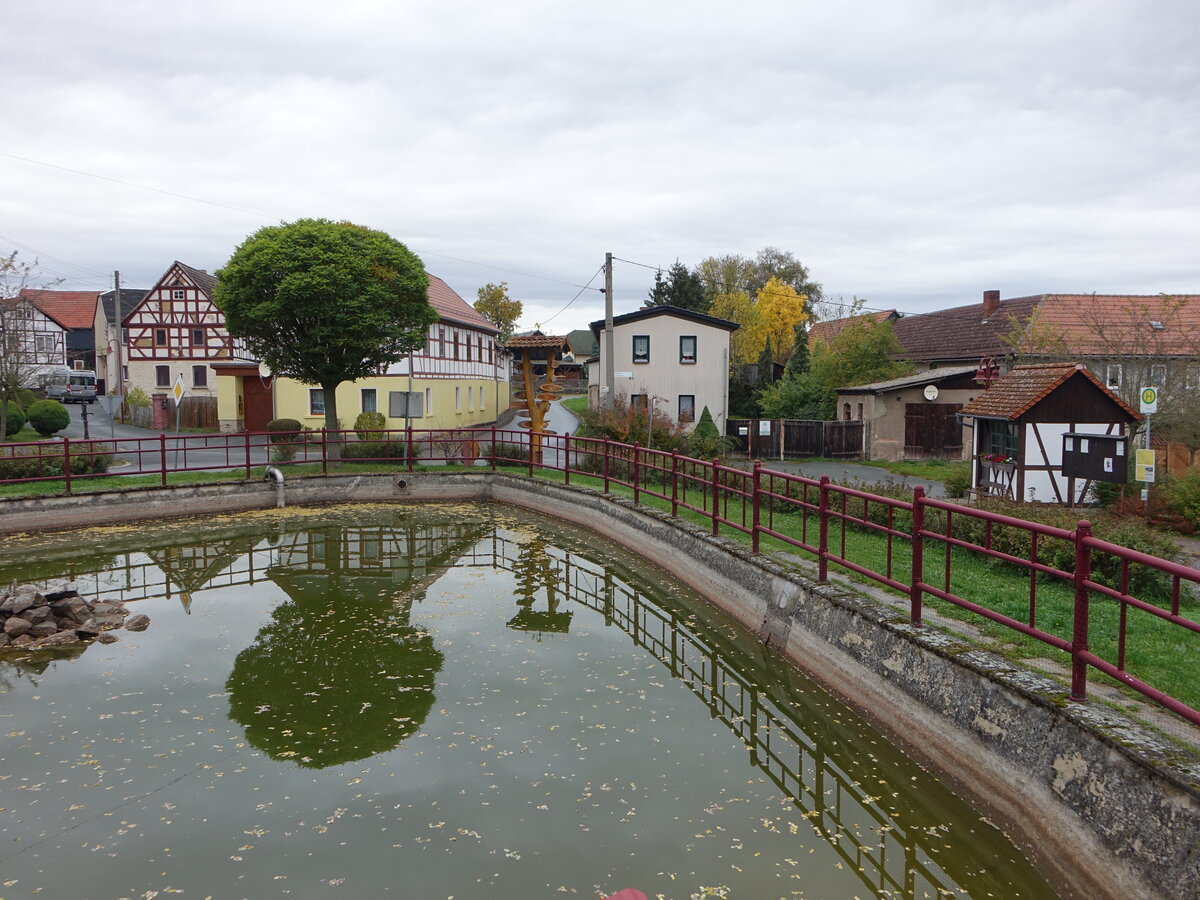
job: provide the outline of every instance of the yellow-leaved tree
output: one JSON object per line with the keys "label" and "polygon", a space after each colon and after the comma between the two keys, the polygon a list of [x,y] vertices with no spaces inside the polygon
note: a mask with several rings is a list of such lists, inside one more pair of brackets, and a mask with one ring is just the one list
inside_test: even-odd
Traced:
{"label": "yellow-leaved tree", "polygon": [[761,353],[768,337],[776,362],[782,362],[791,351],[794,341],[796,327],[807,321],[808,317],[806,296],[797,292],[794,288],[775,277],[771,277],[757,293],[757,307],[762,326],[762,343],[758,346]]}
{"label": "yellow-leaved tree", "polygon": [[758,306],[747,292],[734,290],[715,295],[709,310],[710,315],[738,323],[741,327],[731,334],[730,361],[732,367],[756,363],[765,343],[766,333],[763,320]]}

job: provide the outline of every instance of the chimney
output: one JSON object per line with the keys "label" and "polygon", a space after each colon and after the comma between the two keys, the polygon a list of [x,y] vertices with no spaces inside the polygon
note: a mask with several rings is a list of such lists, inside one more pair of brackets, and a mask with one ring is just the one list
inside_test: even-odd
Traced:
{"label": "chimney", "polygon": [[1000,292],[997,290],[988,290],[983,292],[983,320],[990,319],[992,315],[998,311],[1000,304]]}

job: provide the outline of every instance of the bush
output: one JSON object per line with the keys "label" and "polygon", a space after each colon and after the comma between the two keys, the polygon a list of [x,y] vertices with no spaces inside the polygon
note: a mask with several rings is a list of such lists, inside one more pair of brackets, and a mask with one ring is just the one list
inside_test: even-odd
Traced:
{"label": "bush", "polygon": [[354,428],[359,440],[364,441],[370,440],[373,432],[380,432],[386,428],[386,418],[382,413],[375,411],[364,411],[357,416]]}
{"label": "bush", "polygon": [[626,396],[620,394],[610,405],[590,407],[580,413],[581,425],[577,433],[583,437],[603,438],[628,444],[634,443],[660,450],[683,450],[687,439],[683,426],[677,424],[656,409],[651,423],[648,409],[633,408]]}
{"label": "bush", "polygon": [[7,407],[7,417],[4,438],[10,437],[23,429],[26,419],[23,410],[14,402],[8,400]]}
{"label": "bush", "polygon": [[342,459],[370,459],[407,460],[407,449],[405,441],[361,441],[347,444],[342,449]]}
{"label": "bush", "polygon": [[724,457],[730,452],[731,446],[729,439],[721,435],[714,422],[707,406],[705,406],[698,422],[686,441],[686,453],[694,458],[706,460],[716,457]]}
{"label": "bush", "polygon": [[47,438],[67,427],[70,423],[70,414],[63,404],[55,400],[46,399],[37,401],[31,404],[27,412],[27,421],[42,437]]}
{"label": "bush", "polygon": [[971,485],[971,472],[969,468],[957,467],[949,468],[941,478],[947,498],[963,498]]}
{"label": "bush", "polygon": [[1181,476],[1169,478],[1163,485],[1166,505],[1170,511],[1184,518],[1194,528],[1200,525],[1200,467],[1187,469]]}
{"label": "bush", "polygon": [[19,388],[16,392],[16,403],[20,406],[22,410],[28,410],[31,404],[35,402],[38,398],[34,391],[24,388]]}
{"label": "bush", "polygon": [[[491,453],[497,466],[527,466],[529,455],[528,445],[508,442],[497,442],[492,448]],[[574,459],[571,464],[578,465]]]}
{"label": "bush", "polygon": [[[12,480],[61,477],[63,473],[63,444],[56,444],[33,447],[16,448],[6,451],[0,451],[0,480]],[[109,470],[113,457],[111,445],[96,441],[79,441],[71,443],[71,471],[73,475],[102,474]]]}
{"label": "bush", "polygon": [[140,408],[147,408],[153,403],[151,399],[142,388],[136,386],[128,390],[124,401],[128,406]]}
{"label": "bush", "polygon": [[265,426],[270,435],[271,442],[276,444],[293,442],[298,438],[302,431],[301,423],[297,420],[288,418],[273,419]]}

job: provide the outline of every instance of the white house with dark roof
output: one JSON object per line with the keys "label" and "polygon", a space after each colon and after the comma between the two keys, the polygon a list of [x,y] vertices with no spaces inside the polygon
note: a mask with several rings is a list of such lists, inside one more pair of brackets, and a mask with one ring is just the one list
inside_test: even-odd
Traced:
{"label": "white house with dark roof", "polygon": [[[730,335],[741,326],[734,322],[674,306],[656,306],[613,317],[615,393],[626,396],[634,406],[654,405],[655,409],[670,416],[672,420],[690,427],[707,407],[719,431],[723,434],[728,416],[728,386]],[[600,347],[598,358],[589,361],[589,397],[592,404],[600,402],[605,379],[606,345],[603,335],[605,321],[597,321],[589,326]]]}

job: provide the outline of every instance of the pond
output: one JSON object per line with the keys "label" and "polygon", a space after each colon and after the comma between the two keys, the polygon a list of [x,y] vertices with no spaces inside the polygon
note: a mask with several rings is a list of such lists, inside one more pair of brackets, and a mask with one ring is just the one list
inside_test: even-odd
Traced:
{"label": "pond", "polygon": [[88,599],[119,599],[152,619],[148,630],[109,644],[72,645],[53,658],[0,656],[0,897],[183,898],[469,898],[598,897],[629,886],[661,898],[1051,897],[1055,894],[1002,834],[848,710],[672,579],[593,535],[505,507],[365,506],[280,511],[7,539],[0,549],[0,585],[74,583]]}

